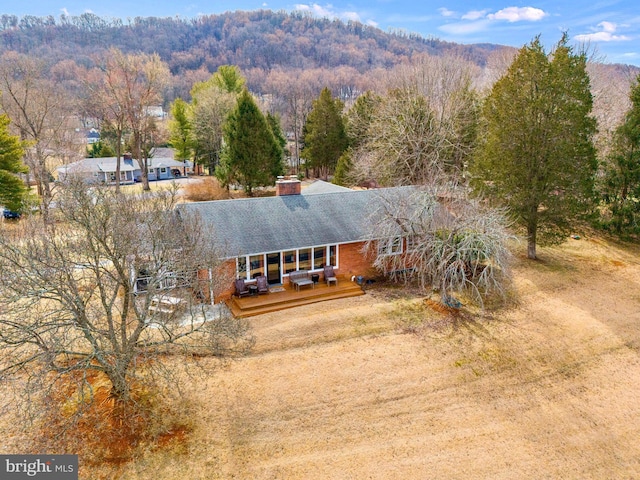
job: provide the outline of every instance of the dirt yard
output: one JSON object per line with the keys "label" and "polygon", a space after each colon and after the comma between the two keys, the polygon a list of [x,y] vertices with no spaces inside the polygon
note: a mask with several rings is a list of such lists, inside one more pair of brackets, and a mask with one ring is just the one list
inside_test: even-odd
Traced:
{"label": "dirt yard", "polygon": [[640,249],[621,248],[596,238],[581,238],[552,249],[540,249],[540,262],[519,259],[515,270],[515,300],[510,308],[492,313],[466,312],[455,318],[445,318],[418,299],[402,299],[398,290],[373,289],[363,297],[323,303],[252,318],[257,341],[254,353],[221,369],[205,363],[212,373],[199,379],[186,393],[196,426],[183,449],[167,452],[150,451],[144,458],[116,469],[81,469],[81,478],[168,479],[586,479],[640,478]]}

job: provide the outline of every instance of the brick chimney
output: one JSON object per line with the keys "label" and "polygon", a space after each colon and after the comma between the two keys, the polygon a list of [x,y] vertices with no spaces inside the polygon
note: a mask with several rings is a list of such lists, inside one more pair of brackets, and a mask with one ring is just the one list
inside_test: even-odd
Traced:
{"label": "brick chimney", "polygon": [[301,191],[301,181],[295,176],[293,175],[288,177],[279,176],[276,182],[276,196],[296,195],[300,195]]}

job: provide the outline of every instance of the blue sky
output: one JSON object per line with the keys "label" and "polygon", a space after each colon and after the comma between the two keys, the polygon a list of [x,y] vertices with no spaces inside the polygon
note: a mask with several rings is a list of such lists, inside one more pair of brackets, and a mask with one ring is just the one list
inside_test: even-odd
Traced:
{"label": "blue sky", "polygon": [[549,50],[559,39],[563,31],[567,31],[573,43],[589,44],[601,61],[609,63],[626,63],[640,66],[640,7],[637,0],[594,0],[590,1],[566,0],[527,2],[508,0],[487,0],[483,2],[399,0],[336,0],[331,3],[290,3],[285,0],[239,0],[235,1],[197,0],[108,0],[104,1],[64,0],[11,1],[12,6],[2,5],[0,12],[21,16],[27,14],[39,16],[52,15],[57,18],[63,13],[74,15],[90,12],[103,17],[115,17],[123,19],[139,16],[174,17],[190,18],[203,14],[217,14],[232,10],[251,10],[264,9],[292,11],[301,10],[323,17],[357,21],[375,26],[385,31],[397,30],[464,44],[486,42],[519,47],[531,41],[538,33]]}

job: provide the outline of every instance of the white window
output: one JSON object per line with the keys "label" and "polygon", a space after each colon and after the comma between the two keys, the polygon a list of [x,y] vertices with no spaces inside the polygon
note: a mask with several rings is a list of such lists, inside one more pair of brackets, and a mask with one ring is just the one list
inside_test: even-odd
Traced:
{"label": "white window", "polygon": [[243,256],[244,257],[238,257],[236,267],[237,265],[237,278],[247,279],[248,278],[247,273],[247,257]]}
{"label": "white window", "polygon": [[406,238],[406,248],[407,252],[413,252],[418,251],[418,250],[420,246],[420,240],[418,237],[414,236],[410,236]]}
{"label": "white window", "polygon": [[403,251],[403,241],[402,237],[398,236],[389,239],[383,240],[379,240],[378,245],[378,255],[384,256],[389,255],[400,255]]}

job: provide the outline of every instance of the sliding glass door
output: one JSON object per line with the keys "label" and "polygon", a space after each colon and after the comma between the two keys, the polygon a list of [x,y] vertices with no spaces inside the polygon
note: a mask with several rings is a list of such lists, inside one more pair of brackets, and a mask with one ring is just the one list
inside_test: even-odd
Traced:
{"label": "sliding glass door", "polygon": [[266,254],[267,264],[267,280],[269,284],[281,284],[281,271],[280,267],[281,263],[280,260],[281,256],[280,252],[275,252]]}

